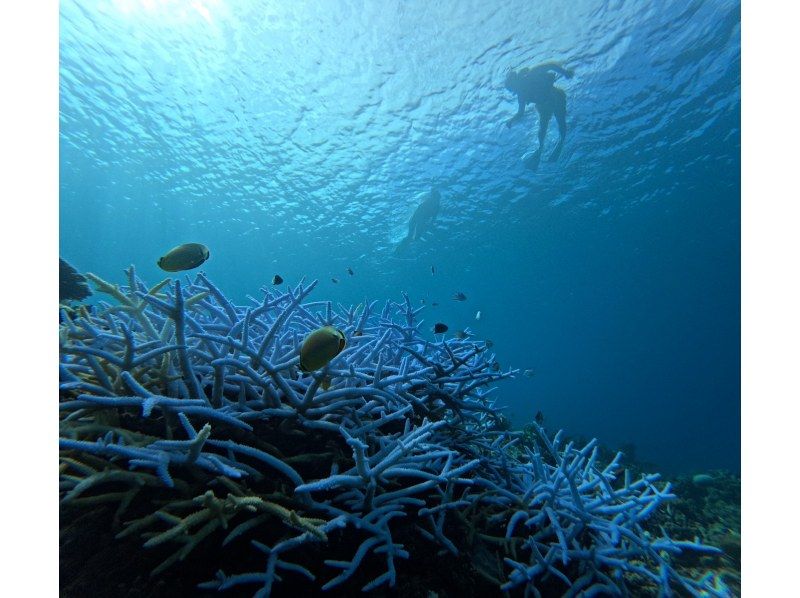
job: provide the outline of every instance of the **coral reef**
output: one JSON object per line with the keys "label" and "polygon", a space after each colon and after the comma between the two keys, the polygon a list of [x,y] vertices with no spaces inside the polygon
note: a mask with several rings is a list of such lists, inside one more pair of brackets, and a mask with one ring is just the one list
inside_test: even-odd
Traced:
{"label": "coral reef", "polygon": [[677,498],[657,513],[647,524],[648,529],[667,529],[671,535],[689,538],[697,538],[720,548],[722,552],[715,554],[687,553],[675,560],[676,570],[687,575],[693,575],[698,571],[713,570],[729,585],[735,595],[740,595],[741,575],[741,478],[722,469],[705,474],[698,474],[690,478],[681,477],[674,480]]}
{"label": "coral reef", "polygon": [[[130,267],[123,287],[86,275],[113,302],[75,315],[62,310],[60,336],[61,513],[77,513],[100,506],[112,509],[120,543],[134,539],[160,556],[153,575],[195,559],[216,563],[199,586],[200,590],[248,589],[267,597],[281,584],[302,584],[320,590],[372,591],[404,584],[398,571],[417,559],[422,567],[437,553],[461,564],[467,559],[475,572],[501,592],[529,595],[625,595],[645,586],[664,594],[731,595],[720,578],[711,574],[689,577],[677,572],[673,562],[689,553],[717,554],[718,548],[650,533],[642,526],[674,495],[656,474],[633,476],[620,465],[621,455],[602,463],[595,440],[579,446],[532,423],[528,436],[509,430],[493,401],[494,383],[514,373],[493,371],[494,357],[485,343],[466,339],[425,340],[418,312],[407,297],[376,310],[377,301],[349,308],[307,299],[316,283],[283,290],[262,289],[264,297],[236,306],[204,276],[164,281],[148,289]],[[299,367],[299,348],[307,333],[330,324],[345,333],[347,347],[321,370],[304,374]]]}

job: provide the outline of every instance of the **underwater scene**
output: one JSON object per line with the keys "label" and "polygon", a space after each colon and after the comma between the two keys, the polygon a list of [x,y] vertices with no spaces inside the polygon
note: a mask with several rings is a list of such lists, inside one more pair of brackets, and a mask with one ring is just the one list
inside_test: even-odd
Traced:
{"label": "underwater scene", "polygon": [[741,594],[740,453],[740,4],[725,0],[679,2],[406,0],[61,0],[59,26],[59,414],[60,584],[62,596],[390,596],[432,598],[471,596],[737,596]]}

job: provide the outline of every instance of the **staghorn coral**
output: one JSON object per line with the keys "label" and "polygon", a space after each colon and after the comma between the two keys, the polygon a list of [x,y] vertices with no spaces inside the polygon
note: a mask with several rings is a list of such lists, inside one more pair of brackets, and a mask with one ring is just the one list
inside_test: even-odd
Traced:
{"label": "staghorn coral", "polygon": [[[670,560],[684,552],[716,553],[717,549],[697,543],[650,537],[641,524],[674,495],[651,474],[634,480],[620,465],[620,456],[601,465],[595,440],[581,447],[549,436],[537,425],[534,439],[508,430],[492,401],[493,383],[514,373],[492,371],[493,356],[484,343],[461,339],[427,342],[420,333],[421,321],[407,296],[376,311],[377,301],[350,308],[306,300],[316,283],[279,291],[263,289],[264,297],[246,306],[233,305],[203,274],[146,288],[130,267],[125,288],[87,274],[100,291],[117,302],[83,314],[62,313],[60,379],[62,504],[73,507],[98,503],[118,503],[117,520],[136,507],[142,516],[126,522],[118,537],[140,536],[145,547],[175,549],[154,569],[156,575],[204,548],[248,544],[265,559],[258,570],[209,573],[201,588],[222,590],[253,584],[261,597],[290,575],[322,588],[359,587],[365,591],[398,583],[398,566],[424,543],[452,556],[469,554],[476,571],[504,591],[522,589],[525,595],[627,594],[646,585],[667,594],[675,589],[695,595],[729,595],[727,588],[713,575],[691,580],[677,573]],[[323,325],[337,326],[347,337],[347,348],[320,371],[305,374],[299,370],[299,347],[307,333]]]}

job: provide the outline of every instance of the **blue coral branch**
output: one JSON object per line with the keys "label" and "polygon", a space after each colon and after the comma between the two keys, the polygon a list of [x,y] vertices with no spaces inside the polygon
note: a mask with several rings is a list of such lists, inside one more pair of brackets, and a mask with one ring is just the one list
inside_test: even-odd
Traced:
{"label": "blue coral branch", "polygon": [[[729,596],[727,586],[714,575],[693,579],[680,575],[668,559],[681,553],[716,554],[718,550],[698,542],[645,533],[643,525],[675,494],[653,474],[634,480],[622,466],[622,454],[602,464],[596,440],[580,446],[531,423],[532,438],[499,430],[493,384],[513,376],[516,370],[493,371],[494,359],[482,341],[422,338],[420,313],[407,294],[378,308],[375,300],[353,307],[306,299],[317,283],[301,283],[282,292],[265,288],[263,300],[248,298],[251,305],[237,306],[201,273],[192,281],[158,285],[149,291],[132,268],[127,271],[128,287],[119,288],[92,277],[101,290],[119,301],[77,319],[62,313],[60,380],[63,450],[154,473],[164,486],[199,482],[198,472],[205,472],[214,480],[240,480],[239,500],[256,491],[282,495],[287,504],[304,509],[305,517],[324,518],[317,534],[308,532],[270,544],[253,536],[270,515],[263,513],[238,523],[223,541],[246,537],[265,564],[259,570],[228,575],[220,571],[200,588],[222,590],[255,583],[257,596],[269,596],[285,574],[316,583],[328,566],[336,573],[320,587],[370,591],[397,583],[396,560],[415,556],[394,540],[401,528],[455,555],[471,550],[452,530],[457,527],[495,538],[504,570],[499,591],[523,588],[525,595],[535,595],[545,577],[564,584],[565,595],[631,594],[630,572],[646,577],[665,595],[677,591],[694,595]],[[320,371],[308,374],[299,370],[299,351],[304,338],[320,325],[335,325],[345,332],[347,347]],[[312,445],[340,447],[341,458],[294,454],[278,442],[293,434]],[[347,560],[328,557],[321,535],[337,531],[351,548]],[[119,430],[93,436],[80,430],[109,429],[97,423],[111,410],[123,415]],[[302,548],[319,557],[314,568],[283,560],[287,552]],[[65,493],[77,486],[74,477],[64,477]],[[131,443],[129,432],[143,432],[147,439]],[[326,458],[310,470],[302,463]],[[377,560],[382,568],[367,575]]]}

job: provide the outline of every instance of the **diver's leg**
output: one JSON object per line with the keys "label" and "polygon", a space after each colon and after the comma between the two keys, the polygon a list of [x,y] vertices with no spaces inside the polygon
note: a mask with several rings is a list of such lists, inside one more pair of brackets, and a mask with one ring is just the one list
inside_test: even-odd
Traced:
{"label": "diver's leg", "polygon": [[539,121],[538,140],[539,144],[538,148],[530,158],[526,162],[526,166],[534,170],[538,168],[548,128],[549,122],[552,116],[552,112],[549,106],[541,104],[537,104],[537,109],[539,116]]}
{"label": "diver's leg", "polygon": [[404,253],[409,247],[411,242],[410,237],[404,237],[398,244],[395,249],[394,253],[397,255]]}
{"label": "diver's leg", "polygon": [[554,88],[554,103],[553,110],[559,129],[559,142],[549,158],[550,163],[557,160],[563,148],[564,143],[567,131],[566,116],[566,94],[561,88]]}
{"label": "diver's leg", "polygon": [[417,236],[416,214],[410,219],[407,237],[409,240],[416,240]]}

